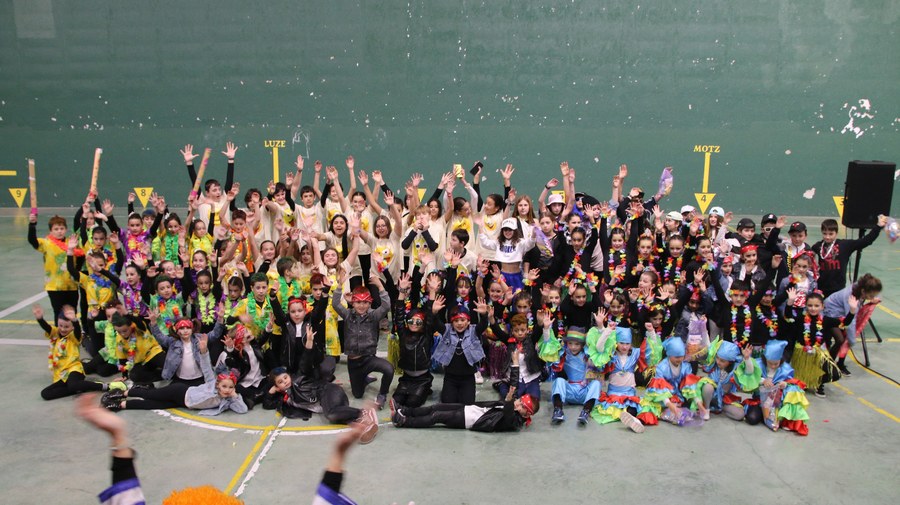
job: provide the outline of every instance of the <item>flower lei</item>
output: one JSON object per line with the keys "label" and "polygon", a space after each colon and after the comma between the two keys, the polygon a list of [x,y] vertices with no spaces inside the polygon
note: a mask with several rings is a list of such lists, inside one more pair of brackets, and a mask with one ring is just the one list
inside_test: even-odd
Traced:
{"label": "flower lei", "polygon": [[585,248],[581,248],[576,252],[569,269],[564,278],[564,283],[567,284],[574,280],[586,285],[589,291],[593,290],[599,283],[597,276],[593,273],[577,272],[577,268],[580,264],[580,260]]}
{"label": "flower lei", "polygon": [[[167,300],[159,297],[157,303],[158,312],[163,318],[164,325],[168,330],[172,330],[175,320],[181,316],[179,308],[177,306],[177,302],[175,296]],[[169,313],[167,310],[169,306],[169,302],[176,302]]]}
{"label": "flower lei", "polygon": [[134,315],[146,315],[146,309],[141,296],[142,283],[139,281],[134,287],[126,283],[122,284],[121,289],[123,296],[125,309]]}
{"label": "flower lei", "polygon": [[746,345],[749,341],[750,332],[752,321],[748,304],[743,304],[741,308],[743,312],[744,320],[744,327],[739,340],[737,317],[738,307],[733,305],[731,308],[731,321],[730,334],[734,342],[741,346]]}
{"label": "flower lei", "polygon": [[803,329],[804,351],[808,353],[815,353],[814,347],[820,347],[823,341],[822,328],[822,320],[820,316],[816,316],[815,325],[815,344],[811,344],[812,326],[812,318],[808,313],[804,313],[804,318]]}
{"label": "flower lei", "polygon": [[[223,293],[220,300],[224,307],[224,312],[223,317],[227,318],[230,317],[234,310],[240,302],[240,298],[233,301],[228,298],[226,293]],[[224,303],[227,301],[229,303]]]}
{"label": "flower lei", "polygon": [[765,315],[761,306],[757,307],[757,317],[768,330],[770,338],[775,338],[778,330],[778,320],[776,311],[774,307],[770,307],[770,312],[768,317]]}
{"label": "flower lei", "polygon": [[[263,301],[263,309],[261,313],[259,311],[256,300],[250,295],[247,296],[247,312],[251,317],[257,328],[262,329],[267,326],[269,314],[268,315],[266,308],[269,300]],[[287,298],[285,298],[285,302],[287,302]]]}
{"label": "flower lei", "polygon": [[[610,279],[616,283],[619,283],[623,281],[625,276],[624,272],[618,273],[616,272],[616,268],[621,265],[626,265],[627,261],[627,254],[623,251],[611,251],[608,263],[609,265],[608,270]],[[618,255],[619,259],[618,263],[615,262],[615,256]]]}
{"label": "flower lei", "polygon": [[214,296],[210,293],[204,295],[198,291],[196,294],[196,301],[201,323],[206,324],[210,324],[215,321],[217,314],[217,304]]}
{"label": "flower lei", "polygon": [[382,258],[382,260],[376,263],[376,267],[378,272],[381,273],[385,271],[388,267],[389,263],[386,259]]}
{"label": "flower lei", "polygon": [[137,338],[136,331],[133,331],[127,342],[126,352],[127,358],[125,365],[119,364],[119,371],[124,373],[129,371],[133,368],[134,364],[136,351],[137,347]]}
{"label": "flower lei", "polygon": [[163,244],[165,249],[165,260],[176,262],[178,261],[179,247],[178,241],[179,237],[173,234],[166,234],[164,238]]}
{"label": "flower lei", "polygon": [[643,270],[655,270],[655,269],[652,263],[653,259],[652,253],[646,257],[643,258],[639,257],[636,262],[634,267],[632,268],[631,273],[633,276],[637,276],[640,273],[637,269],[637,265],[639,264],[643,266]]}
{"label": "flower lei", "polygon": [[[670,256],[667,260],[665,269],[663,271],[663,279],[667,281],[671,280],[676,286],[680,284],[682,280],[682,275],[681,275],[683,260],[683,256],[680,256],[676,259]],[[674,274],[672,273],[673,269],[673,262],[674,264]]]}
{"label": "flower lei", "polygon": [[102,275],[96,272],[89,274],[89,278],[93,281],[93,285],[94,298],[97,304],[103,303],[101,301],[101,290],[111,288],[112,283],[109,279]]}
{"label": "flower lei", "polygon": [[60,358],[66,358],[66,350],[67,336],[61,336],[51,341],[48,357],[48,369],[54,370],[58,367]]}
{"label": "flower lei", "polygon": [[282,277],[278,277],[279,285],[279,297],[282,308],[286,313],[289,298],[292,296],[299,296],[302,294],[299,282],[295,279],[289,283]]}

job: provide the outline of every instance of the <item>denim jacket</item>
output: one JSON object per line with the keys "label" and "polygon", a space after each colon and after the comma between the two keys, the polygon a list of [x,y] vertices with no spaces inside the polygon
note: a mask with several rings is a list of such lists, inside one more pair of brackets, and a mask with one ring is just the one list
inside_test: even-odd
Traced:
{"label": "denim jacket", "polygon": [[432,358],[444,366],[448,366],[461,339],[462,342],[462,350],[469,364],[473,366],[485,357],[481,341],[476,330],[476,325],[470,324],[461,337],[452,327],[451,324],[447,323],[443,334],[435,347]]}
{"label": "denim jacket", "polygon": [[[166,356],[161,377],[165,380],[170,380],[174,377],[176,372],[182,361],[184,352],[183,346],[184,344],[180,338],[170,336],[165,334],[159,329],[158,325],[150,325],[151,332],[161,346],[166,349]],[[195,333],[190,338],[194,359],[198,368],[202,370],[202,362],[199,347],[199,336]],[[208,336],[210,340],[215,340],[220,338],[224,330],[224,326],[217,321],[215,326]]]}

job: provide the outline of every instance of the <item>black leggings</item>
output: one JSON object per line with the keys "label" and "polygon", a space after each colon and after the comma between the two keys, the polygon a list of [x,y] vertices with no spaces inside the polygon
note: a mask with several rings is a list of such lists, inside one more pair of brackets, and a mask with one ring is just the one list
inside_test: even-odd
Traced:
{"label": "black leggings", "polygon": [[409,408],[405,408],[401,409],[401,414],[406,417],[402,426],[412,428],[426,428],[441,424],[449,428],[460,429],[465,429],[465,405],[454,403],[439,403],[427,407]]}
{"label": "black leggings", "polygon": [[419,407],[423,405],[432,393],[432,387],[433,377],[431,373],[426,371],[424,374],[414,377],[405,374],[398,379],[398,384],[393,394],[393,398],[396,404],[408,407]]}
{"label": "black leggings", "polygon": [[347,424],[359,418],[361,414],[360,409],[349,406],[349,400],[346,394],[341,387],[330,382],[322,388],[320,398],[320,403],[323,415],[333,424]]}
{"label": "black leggings", "polygon": [[441,395],[441,402],[447,404],[459,404],[470,405],[475,403],[476,392],[475,389],[475,379],[474,374],[458,375],[449,373],[445,373]]}
{"label": "black leggings", "polygon": [[61,291],[47,291],[54,314],[54,322],[58,321],[59,317],[62,312],[62,308],[64,305],[68,305],[75,309],[78,307],[79,294],[77,290],[65,290]]}
{"label": "black leggings", "polygon": [[135,363],[127,376],[135,383],[150,383],[162,380],[161,373],[164,366],[166,356],[165,352],[161,352],[148,361],[141,363]]}
{"label": "black leggings", "polygon": [[71,372],[65,381],[59,380],[48,386],[41,391],[41,397],[45,400],[51,400],[70,396],[87,391],[102,391],[104,387],[102,383],[85,380],[85,376],[79,372]]}
{"label": "black leggings", "polygon": [[365,356],[354,359],[348,359],[348,369],[351,385],[351,390],[354,397],[358,399],[363,397],[367,382],[367,377],[369,373],[374,372],[381,373],[382,377],[379,391],[379,395],[387,396],[394,374],[393,366],[387,360],[374,356]]}
{"label": "black leggings", "polygon": [[86,373],[98,375],[102,377],[109,377],[115,375],[118,371],[118,366],[107,362],[100,356],[92,358],[89,362],[83,364]]}
{"label": "black leggings", "polygon": [[181,383],[174,382],[162,388],[158,389],[135,388],[129,391],[126,403],[126,409],[150,410],[176,408],[186,408],[185,397],[188,390],[191,386]]}

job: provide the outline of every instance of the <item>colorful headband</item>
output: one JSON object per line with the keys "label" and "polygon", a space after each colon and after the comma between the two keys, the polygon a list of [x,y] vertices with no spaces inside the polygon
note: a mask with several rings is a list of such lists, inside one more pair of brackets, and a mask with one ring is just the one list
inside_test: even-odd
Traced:
{"label": "colorful headband", "polygon": [[460,310],[452,315],[451,317],[451,321],[462,318],[467,320],[471,320],[468,312],[463,310]]}
{"label": "colorful headband", "polygon": [[224,380],[231,380],[233,384],[237,385],[237,375],[233,372],[235,371],[230,371],[227,373],[221,373],[217,375],[217,382]]}
{"label": "colorful headband", "polygon": [[520,399],[522,406],[526,409],[527,416],[525,416],[525,421],[527,427],[531,424],[531,418],[535,411],[535,404],[533,399],[530,394],[524,394]]}
{"label": "colorful headband", "polygon": [[291,297],[288,301],[288,308],[290,309],[291,306],[295,304],[299,304],[301,305],[303,310],[307,312],[307,304],[306,299],[302,298],[295,297]]}
{"label": "colorful headband", "polygon": [[757,251],[758,249],[758,245],[748,244],[741,248],[741,254],[745,254],[746,252]]}
{"label": "colorful headband", "polygon": [[361,289],[359,288],[353,292],[351,299],[351,303],[362,302],[373,302],[373,298],[371,294],[367,289],[363,288]]}
{"label": "colorful headband", "polygon": [[188,328],[193,329],[193,324],[191,320],[189,319],[182,319],[177,322],[176,321],[175,328],[177,330],[183,328]]}

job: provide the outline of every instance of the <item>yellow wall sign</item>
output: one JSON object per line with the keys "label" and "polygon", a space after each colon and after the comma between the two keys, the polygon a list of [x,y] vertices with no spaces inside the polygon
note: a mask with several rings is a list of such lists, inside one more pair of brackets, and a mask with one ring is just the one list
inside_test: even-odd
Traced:
{"label": "yellow wall sign", "polygon": [[721,146],[717,145],[698,145],[693,146],[693,153],[704,153],[704,167],[702,185],[702,192],[695,194],[695,198],[700,208],[701,212],[705,214],[707,209],[716,195],[716,193],[709,192],[709,186],[710,164],[712,153],[721,153]]}
{"label": "yellow wall sign", "polygon": [[264,147],[268,149],[272,149],[273,177],[273,182],[279,182],[279,148],[286,148],[286,140],[264,140]]}
{"label": "yellow wall sign", "polygon": [[833,199],[838,212],[840,218],[842,219],[844,207],[844,197],[842,196],[833,196]]}
{"label": "yellow wall sign", "polygon": [[25,197],[27,193],[27,188],[8,188],[10,193],[14,199],[18,207],[21,208],[23,204]]}
{"label": "yellow wall sign", "polygon": [[149,198],[153,191],[154,187],[135,187],[134,190],[143,207],[146,207]]}

